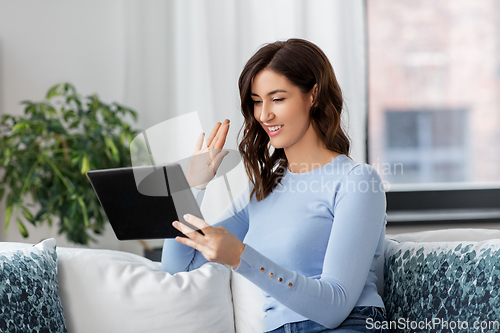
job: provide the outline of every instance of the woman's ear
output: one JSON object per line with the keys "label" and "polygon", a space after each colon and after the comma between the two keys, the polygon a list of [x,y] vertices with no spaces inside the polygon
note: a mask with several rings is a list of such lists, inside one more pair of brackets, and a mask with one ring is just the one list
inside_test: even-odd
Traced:
{"label": "woman's ear", "polygon": [[311,90],[311,105],[314,105],[317,97],[318,90],[317,83],[316,83]]}

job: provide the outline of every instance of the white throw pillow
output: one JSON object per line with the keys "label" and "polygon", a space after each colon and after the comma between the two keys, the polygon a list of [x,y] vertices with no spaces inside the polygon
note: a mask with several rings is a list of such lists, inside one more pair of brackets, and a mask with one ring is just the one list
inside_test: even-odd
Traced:
{"label": "white throw pillow", "polygon": [[429,230],[417,232],[394,234],[390,234],[386,235],[386,239],[393,239],[399,242],[406,242],[410,241],[417,242],[442,242],[451,241],[480,241],[492,239],[500,239],[500,230],[496,229],[468,228],[446,228],[448,229]]}
{"label": "white throw pillow", "polygon": [[222,332],[234,332],[234,321],[230,287],[230,270],[221,264],[208,263],[196,270],[173,275],[160,271],[160,264],[136,255],[119,251],[63,248],[58,248],[60,295],[64,309],[68,331],[74,333],[104,332],[108,333],[167,332]]}
{"label": "white throw pillow", "polygon": [[232,290],[235,322],[236,332],[241,333],[260,333],[264,332],[264,320],[265,312],[263,311],[263,307],[265,299],[262,290],[240,274],[232,272],[231,286]]}

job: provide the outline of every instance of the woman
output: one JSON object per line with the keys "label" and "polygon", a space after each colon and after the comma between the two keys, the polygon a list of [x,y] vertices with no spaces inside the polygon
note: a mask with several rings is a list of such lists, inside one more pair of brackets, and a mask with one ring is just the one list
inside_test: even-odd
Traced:
{"label": "woman", "polygon": [[[239,147],[250,182],[249,189],[236,199],[237,212],[223,218],[213,228],[197,217],[187,215],[187,221],[203,230],[203,235],[178,222],[173,225],[187,236],[165,241],[162,266],[164,270],[173,273],[197,268],[208,260],[228,265],[262,289],[265,295],[265,332],[374,332],[367,329],[368,323],[385,321],[384,305],[376,290],[375,263],[382,250],[385,231],[385,197],[378,174],[368,164],[357,164],[349,158],[349,142],[340,125],[343,102],[342,95],[330,63],[322,51],[312,43],[298,38],[265,45],[248,61],[241,74],[239,84],[242,112],[245,119],[242,140]],[[229,124],[226,120],[220,127],[216,126],[207,141],[207,148],[201,150],[202,136],[198,142],[196,153],[210,151],[219,152],[224,143]],[[212,153],[213,163],[202,179],[191,185],[201,188],[209,181],[222,158],[222,154]]]}

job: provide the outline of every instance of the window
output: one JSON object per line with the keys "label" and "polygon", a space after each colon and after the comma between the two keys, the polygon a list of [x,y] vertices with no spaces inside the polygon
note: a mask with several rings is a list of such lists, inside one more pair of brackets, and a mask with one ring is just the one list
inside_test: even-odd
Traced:
{"label": "window", "polygon": [[[410,1],[366,0],[368,48],[368,160],[390,184],[388,194],[388,211],[399,212],[387,221],[437,221],[451,216],[455,219],[500,221],[500,2],[495,0],[473,1],[442,0],[438,1],[414,0]],[[439,209],[442,217],[436,217]]]}
{"label": "window", "polygon": [[470,160],[464,158],[467,154],[468,135],[466,117],[466,110],[431,110],[387,110],[383,113],[385,118],[385,131],[384,158],[387,163],[394,166],[393,171],[385,176],[390,183],[421,183],[444,182],[460,182],[468,180]]}

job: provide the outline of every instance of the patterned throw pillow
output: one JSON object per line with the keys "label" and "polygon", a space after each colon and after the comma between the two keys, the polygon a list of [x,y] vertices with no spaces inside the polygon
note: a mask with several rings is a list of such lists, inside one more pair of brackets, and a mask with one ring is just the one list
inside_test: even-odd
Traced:
{"label": "patterned throw pillow", "polygon": [[57,264],[56,243],[55,239],[48,239],[32,247],[0,252],[0,332],[67,332],[65,322],[62,305],[58,293]]}
{"label": "patterned throw pillow", "polygon": [[462,332],[475,331],[500,332],[500,240],[489,240],[480,242],[410,242],[398,243],[391,240],[386,243],[384,272],[385,300],[389,323],[393,324],[393,331],[404,332]]}

